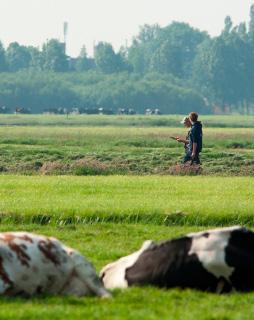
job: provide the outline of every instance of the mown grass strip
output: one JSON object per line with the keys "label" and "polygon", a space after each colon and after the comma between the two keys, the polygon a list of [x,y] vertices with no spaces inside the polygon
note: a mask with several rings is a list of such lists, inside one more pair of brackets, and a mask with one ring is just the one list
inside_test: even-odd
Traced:
{"label": "mown grass strip", "polygon": [[[184,152],[183,145],[169,138],[173,136],[185,136],[187,131],[178,124],[178,127],[121,127],[117,126],[99,127],[85,126],[65,127],[53,126],[21,126],[17,127],[11,126],[0,127],[0,172],[5,173],[33,175],[37,174],[60,175],[92,175],[135,174],[139,175],[156,174],[189,175],[193,172],[186,172],[175,164],[181,162]],[[202,161],[204,165],[201,175],[236,175],[243,176],[254,175],[254,129],[210,128],[204,127],[204,147],[202,153]]]}
{"label": "mown grass strip", "polygon": [[18,176],[0,176],[0,210],[2,223],[24,223],[28,222],[42,224],[90,224],[106,222],[140,224],[175,225],[187,225],[214,226],[238,224],[250,226],[254,225],[254,203],[253,199],[254,181],[251,177],[184,177],[150,176],[141,177],[133,176],[82,177],[60,176],[52,177],[38,176],[34,177]]}

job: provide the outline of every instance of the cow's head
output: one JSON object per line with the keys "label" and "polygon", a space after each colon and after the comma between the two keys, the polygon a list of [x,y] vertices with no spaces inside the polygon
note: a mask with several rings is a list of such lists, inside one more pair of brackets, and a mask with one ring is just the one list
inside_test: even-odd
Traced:
{"label": "cow's head", "polygon": [[120,288],[126,288],[128,287],[128,283],[126,279],[126,270],[134,265],[135,263],[143,252],[149,248],[153,246],[154,242],[152,240],[148,240],[146,241],[145,241],[140,249],[129,256],[123,257],[116,261],[107,265],[101,270],[100,275],[101,278],[105,287],[109,289]]}

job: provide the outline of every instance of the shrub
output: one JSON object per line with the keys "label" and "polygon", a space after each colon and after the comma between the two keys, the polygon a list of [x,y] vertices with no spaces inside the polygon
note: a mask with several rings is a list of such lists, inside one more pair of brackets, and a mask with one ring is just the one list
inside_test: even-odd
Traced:
{"label": "shrub", "polygon": [[80,175],[106,175],[111,173],[111,169],[110,166],[96,159],[91,158],[87,157],[88,158],[83,158],[76,161],[75,162],[72,166],[72,170],[73,174]]}
{"label": "shrub", "polygon": [[40,169],[40,173],[44,175],[57,174],[65,174],[68,169],[68,166],[65,164],[61,162],[57,161],[52,161],[54,162],[45,162]]}
{"label": "shrub", "polygon": [[178,164],[169,168],[170,169],[166,172],[172,175],[198,175],[202,173],[202,168],[200,165],[187,163],[185,164]]}

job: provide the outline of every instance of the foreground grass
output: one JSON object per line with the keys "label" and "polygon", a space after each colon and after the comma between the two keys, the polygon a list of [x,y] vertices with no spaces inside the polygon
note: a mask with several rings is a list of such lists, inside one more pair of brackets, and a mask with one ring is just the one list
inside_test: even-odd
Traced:
{"label": "foreground grass", "polygon": [[[149,287],[141,288],[137,287],[121,291],[117,290],[113,291],[113,299],[103,300],[96,298],[84,298],[44,296],[26,300],[1,297],[0,319],[66,319],[165,319],[180,320],[187,319],[191,320],[202,319],[207,320],[224,319],[252,319],[254,310],[254,293],[242,294],[236,293],[228,295],[219,295],[203,293],[193,290],[181,290],[177,289],[167,290]],[[78,249],[90,259],[98,270],[105,264],[138,248],[145,239],[168,239],[188,232],[201,230],[197,227],[171,227],[159,226],[123,225],[103,224],[58,227],[33,225],[1,225],[0,230],[27,230],[55,236],[72,246]]]}
{"label": "foreground grass", "polygon": [[92,223],[98,221],[164,224],[169,225],[175,224],[188,225],[223,225],[235,223],[254,225],[254,205],[253,200],[254,180],[250,177],[207,177],[203,176],[189,177],[147,176],[142,177],[132,176],[82,177],[60,176],[56,177],[38,176],[17,176],[1,175],[0,180],[0,195],[1,199],[0,206],[0,212],[4,221],[27,221],[41,223]]}
{"label": "foreground grass", "polygon": [[110,300],[104,301],[94,298],[82,298],[80,299],[72,297],[67,298],[59,297],[53,297],[35,298],[26,301],[18,299],[8,299],[4,298],[0,299],[1,304],[0,315],[1,319],[67,319],[124,319],[150,319],[195,320],[226,320],[233,319],[238,320],[253,319],[254,305],[254,293],[242,294],[236,294],[220,296],[188,290],[183,291],[175,289],[168,291],[149,287],[147,288],[133,288],[129,289],[124,292],[118,291],[114,291],[114,298]]}

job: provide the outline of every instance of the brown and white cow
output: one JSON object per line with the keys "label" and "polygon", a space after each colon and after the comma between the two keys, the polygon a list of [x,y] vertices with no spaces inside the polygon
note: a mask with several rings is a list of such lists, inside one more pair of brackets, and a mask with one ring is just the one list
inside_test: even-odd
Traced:
{"label": "brown and white cow", "polygon": [[183,237],[159,243],[151,241],[146,241],[138,251],[132,254],[107,265],[102,269],[100,275],[106,288],[126,288],[133,285],[154,285],[160,287],[170,288],[174,287],[199,289],[204,291],[217,292],[228,292],[232,290],[247,291],[254,290],[254,232],[237,226],[235,227],[224,228],[189,234]]}
{"label": "brown and white cow", "polygon": [[25,232],[9,232],[5,233],[0,233],[0,294],[13,295],[20,295],[30,296],[41,293],[58,294],[66,295],[71,294],[78,296],[95,295],[102,297],[109,297],[110,295],[103,285],[90,262],[85,259],[78,251],[65,246],[56,239]]}

